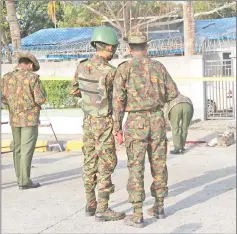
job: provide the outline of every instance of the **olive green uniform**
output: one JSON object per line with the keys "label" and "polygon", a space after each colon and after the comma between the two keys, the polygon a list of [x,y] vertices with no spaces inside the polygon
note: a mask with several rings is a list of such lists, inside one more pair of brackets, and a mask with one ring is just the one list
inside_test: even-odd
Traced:
{"label": "olive green uniform", "polygon": [[179,94],[175,99],[170,102],[166,108],[167,108],[167,117],[170,121],[172,129],[172,136],[175,150],[185,149],[184,148],[188,133],[188,128],[192,119],[194,111],[192,101],[187,97],[183,95]]}
{"label": "olive green uniform", "polygon": [[[1,81],[2,85],[2,103],[8,106],[10,118],[10,123],[12,130],[14,145],[13,157],[17,181],[20,187],[29,186],[32,184],[30,177],[32,159],[38,135],[38,129],[40,110],[41,109],[40,105],[46,101],[46,94],[38,75],[20,67],[16,67],[13,72],[8,73],[4,75]],[[18,57],[29,58],[34,64],[34,71],[40,70],[38,62],[34,56],[28,53],[21,53]]]}

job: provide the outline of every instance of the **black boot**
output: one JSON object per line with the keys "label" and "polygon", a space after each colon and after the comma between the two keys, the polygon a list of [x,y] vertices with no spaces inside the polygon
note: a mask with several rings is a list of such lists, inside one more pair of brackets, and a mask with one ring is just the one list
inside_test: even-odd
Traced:
{"label": "black boot", "polygon": [[21,190],[25,190],[28,189],[37,188],[41,186],[39,183],[34,183],[32,182],[31,184],[23,186],[19,186],[20,191]]}
{"label": "black boot", "polygon": [[96,211],[96,206],[94,207],[88,207],[88,205],[86,205],[85,210],[85,215],[88,216],[94,216]]}
{"label": "black boot", "polygon": [[183,150],[181,149],[173,149],[175,150],[171,150],[170,153],[171,154],[180,155],[178,154],[183,154]]}

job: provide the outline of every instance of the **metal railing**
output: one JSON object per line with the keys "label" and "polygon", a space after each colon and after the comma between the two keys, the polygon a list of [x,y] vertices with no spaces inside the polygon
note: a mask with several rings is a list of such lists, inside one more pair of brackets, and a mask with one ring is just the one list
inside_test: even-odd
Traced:
{"label": "metal railing", "polygon": [[[205,110],[207,119],[235,119],[235,111],[236,95],[235,97],[236,89],[236,81],[228,80],[229,78],[233,76],[233,63],[231,59],[227,60],[212,60],[204,61],[204,77],[213,77],[213,81],[205,81]],[[221,77],[222,80],[216,81],[214,77]]]}

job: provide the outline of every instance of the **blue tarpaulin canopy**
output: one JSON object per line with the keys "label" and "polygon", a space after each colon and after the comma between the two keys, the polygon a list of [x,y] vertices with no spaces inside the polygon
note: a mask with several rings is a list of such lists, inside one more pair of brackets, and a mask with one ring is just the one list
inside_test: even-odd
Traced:
{"label": "blue tarpaulin canopy", "polygon": [[[44,46],[52,49],[56,46],[61,45],[66,45],[73,44],[81,42],[89,41],[93,31],[94,27],[77,27],[73,28],[56,28],[42,29],[22,39],[22,44],[23,48],[32,47],[38,47],[43,50]],[[236,17],[230,17],[232,18],[213,19],[195,20],[195,25],[196,39],[204,38],[209,39],[213,39],[236,38]],[[180,36],[184,36],[182,32],[160,33],[150,32],[149,35],[149,39],[163,39]]]}

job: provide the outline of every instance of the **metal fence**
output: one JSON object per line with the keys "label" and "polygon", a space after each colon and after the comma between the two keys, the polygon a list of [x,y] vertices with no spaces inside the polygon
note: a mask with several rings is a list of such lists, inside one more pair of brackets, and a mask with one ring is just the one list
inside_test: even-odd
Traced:
{"label": "metal fence", "polygon": [[204,76],[209,77],[218,77],[222,77],[222,80],[218,81],[214,80],[205,82],[205,103],[206,119],[235,119],[235,111],[236,95],[235,97],[236,89],[236,81],[228,80],[228,76],[229,77],[233,76],[233,67],[232,60],[214,60],[212,61],[204,61]]}
{"label": "metal fence", "polygon": [[[23,50],[29,51],[37,57],[41,61],[56,61],[73,60],[81,58],[89,58],[95,53],[95,49],[90,45],[90,41],[89,40],[76,43],[65,43],[54,45],[42,45],[27,47],[23,47]],[[184,55],[184,40],[183,36],[177,36],[161,39],[157,39],[150,41],[149,45],[148,54],[149,57],[171,56],[180,55]],[[233,48],[233,52],[236,47],[236,43],[235,34],[231,34],[227,36],[217,40],[211,40],[203,38],[196,41],[195,44],[195,54],[202,55],[207,54],[216,53],[216,51],[220,51],[228,49]],[[129,55],[128,47],[126,43],[121,40],[116,53],[116,57],[122,58]],[[2,48],[2,63],[9,63],[8,58],[8,53],[6,48]],[[231,38],[233,39],[228,39],[228,37]]]}

